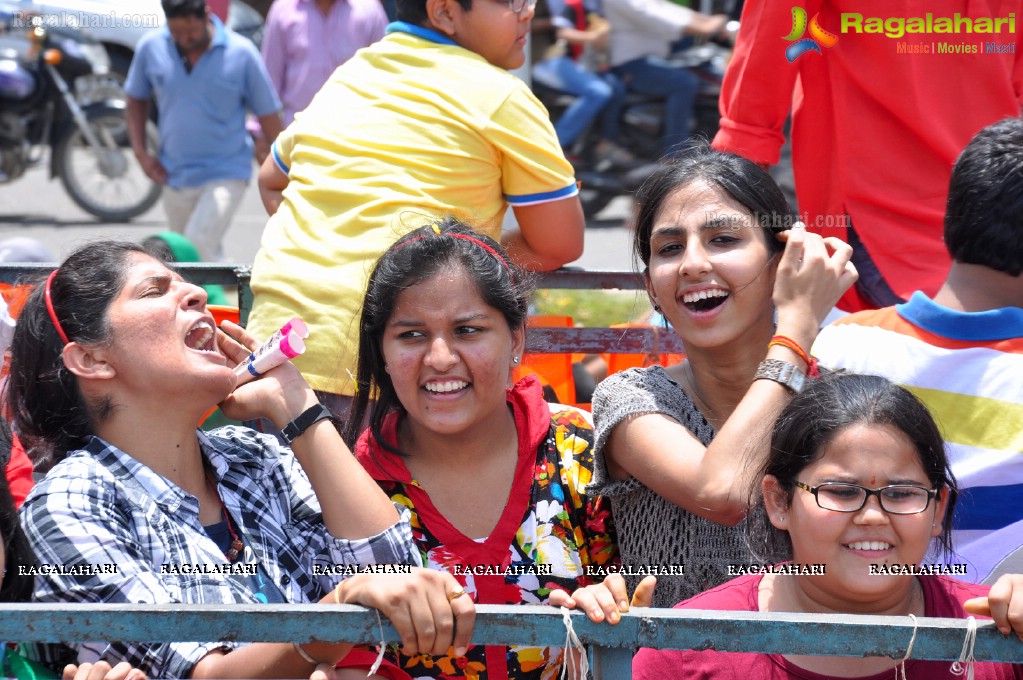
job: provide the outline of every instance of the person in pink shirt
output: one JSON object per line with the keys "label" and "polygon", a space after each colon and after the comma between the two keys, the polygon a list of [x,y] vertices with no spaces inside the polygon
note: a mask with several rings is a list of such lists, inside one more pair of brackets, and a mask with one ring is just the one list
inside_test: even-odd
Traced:
{"label": "person in pink shirt", "polygon": [[359,49],[369,45],[383,37],[388,20],[380,0],[275,0],[268,13],[261,48],[262,57],[283,105],[284,124],[289,126],[297,112],[303,110],[337,67],[346,61]]}
{"label": "person in pink shirt", "polygon": [[226,24],[229,10],[230,0],[207,0],[207,6],[210,12],[218,17],[223,22]]}

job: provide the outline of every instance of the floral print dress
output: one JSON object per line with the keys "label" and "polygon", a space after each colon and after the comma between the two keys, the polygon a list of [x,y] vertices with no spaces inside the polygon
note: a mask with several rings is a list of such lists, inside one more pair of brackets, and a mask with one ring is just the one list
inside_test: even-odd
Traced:
{"label": "floral print dress", "polygon": [[[507,393],[520,436],[519,458],[508,502],[490,536],[476,541],[458,531],[437,511],[425,490],[416,484],[400,457],[382,448],[364,432],[355,452],[364,466],[394,502],[411,510],[412,533],[426,567],[451,572],[477,604],[546,604],[552,589],[569,591],[603,580],[597,575],[619,561],[608,504],[586,493],[593,474],[592,428],[586,415],[574,408],[546,404],[536,377],[526,376]],[[548,680],[559,676],[563,657],[562,647],[471,646],[466,657],[418,655],[404,656],[391,644],[378,674],[395,679],[458,678],[496,680],[506,678]],[[339,666],[369,668],[377,653],[363,648],[354,650]],[[387,422],[384,435],[394,441],[396,417]]]}

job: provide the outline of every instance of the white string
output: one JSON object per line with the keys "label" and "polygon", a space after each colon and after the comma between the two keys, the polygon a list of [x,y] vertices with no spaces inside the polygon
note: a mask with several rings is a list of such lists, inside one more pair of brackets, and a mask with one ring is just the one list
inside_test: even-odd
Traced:
{"label": "white string", "polygon": [[[564,655],[565,659],[562,668],[560,679],[565,680],[567,675],[570,679],[585,678],[590,670],[586,650],[574,630],[569,611],[566,607],[561,607],[563,621],[566,631],[566,637],[564,645]],[[576,667],[574,650],[580,656],[579,667]]]}
{"label": "white string", "polygon": [[379,651],[375,661],[368,673],[366,677],[371,677],[377,672],[383,661],[387,644],[384,637],[382,626],[382,622],[379,610],[374,609],[378,620],[378,629],[380,634]]}
{"label": "white string", "polygon": [[975,659],[974,650],[977,632],[977,625],[974,616],[968,617],[968,625],[963,647],[958,661],[954,662],[950,667],[950,672],[958,676],[965,673],[967,680],[974,680],[974,667]]}
{"label": "white string", "polygon": [[918,626],[918,619],[911,613],[907,614],[912,620],[914,624],[914,627],[911,638],[906,651],[903,657],[896,668],[895,679],[899,680],[899,674],[901,670],[902,680],[907,680],[905,666],[906,662],[910,657],[917,634]]}

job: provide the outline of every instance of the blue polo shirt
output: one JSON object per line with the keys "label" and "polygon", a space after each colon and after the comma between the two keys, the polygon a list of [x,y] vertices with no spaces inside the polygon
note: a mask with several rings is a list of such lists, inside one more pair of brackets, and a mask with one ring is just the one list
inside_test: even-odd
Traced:
{"label": "blue polo shirt", "polygon": [[209,48],[190,71],[186,71],[182,58],[174,44],[168,28],[164,27],[145,36],[137,47],[125,84],[125,93],[136,99],[156,99],[159,114],[160,144],[159,159],[168,172],[170,186],[177,188],[198,186],[212,181],[228,179],[249,180],[252,169],[252,143],[245,127],[246,111],[250,110],[258,116],[270,114],[282,108],[257,49],[248,39],[226,29],[218,18],[211,16],[215,34]]}

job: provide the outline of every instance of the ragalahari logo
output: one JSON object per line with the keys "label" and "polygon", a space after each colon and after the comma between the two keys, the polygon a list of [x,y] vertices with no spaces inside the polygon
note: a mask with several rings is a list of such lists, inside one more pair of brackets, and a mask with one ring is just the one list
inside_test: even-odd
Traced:
{"label": "ragalahari logo", "polygon": [[[791,63],[804,54],[811,51],[821,54],[821,46],[829,48],[835,45],[838,41],[838,36],[822,28],[818,20],[819,14],[815,14],[808,23],[806,10],[801,7],[792,7],[792,28],[790,32],[784,39],[793,43],[785,50],[786,59]],[[808,29],[810,37],[803,37]]]}

